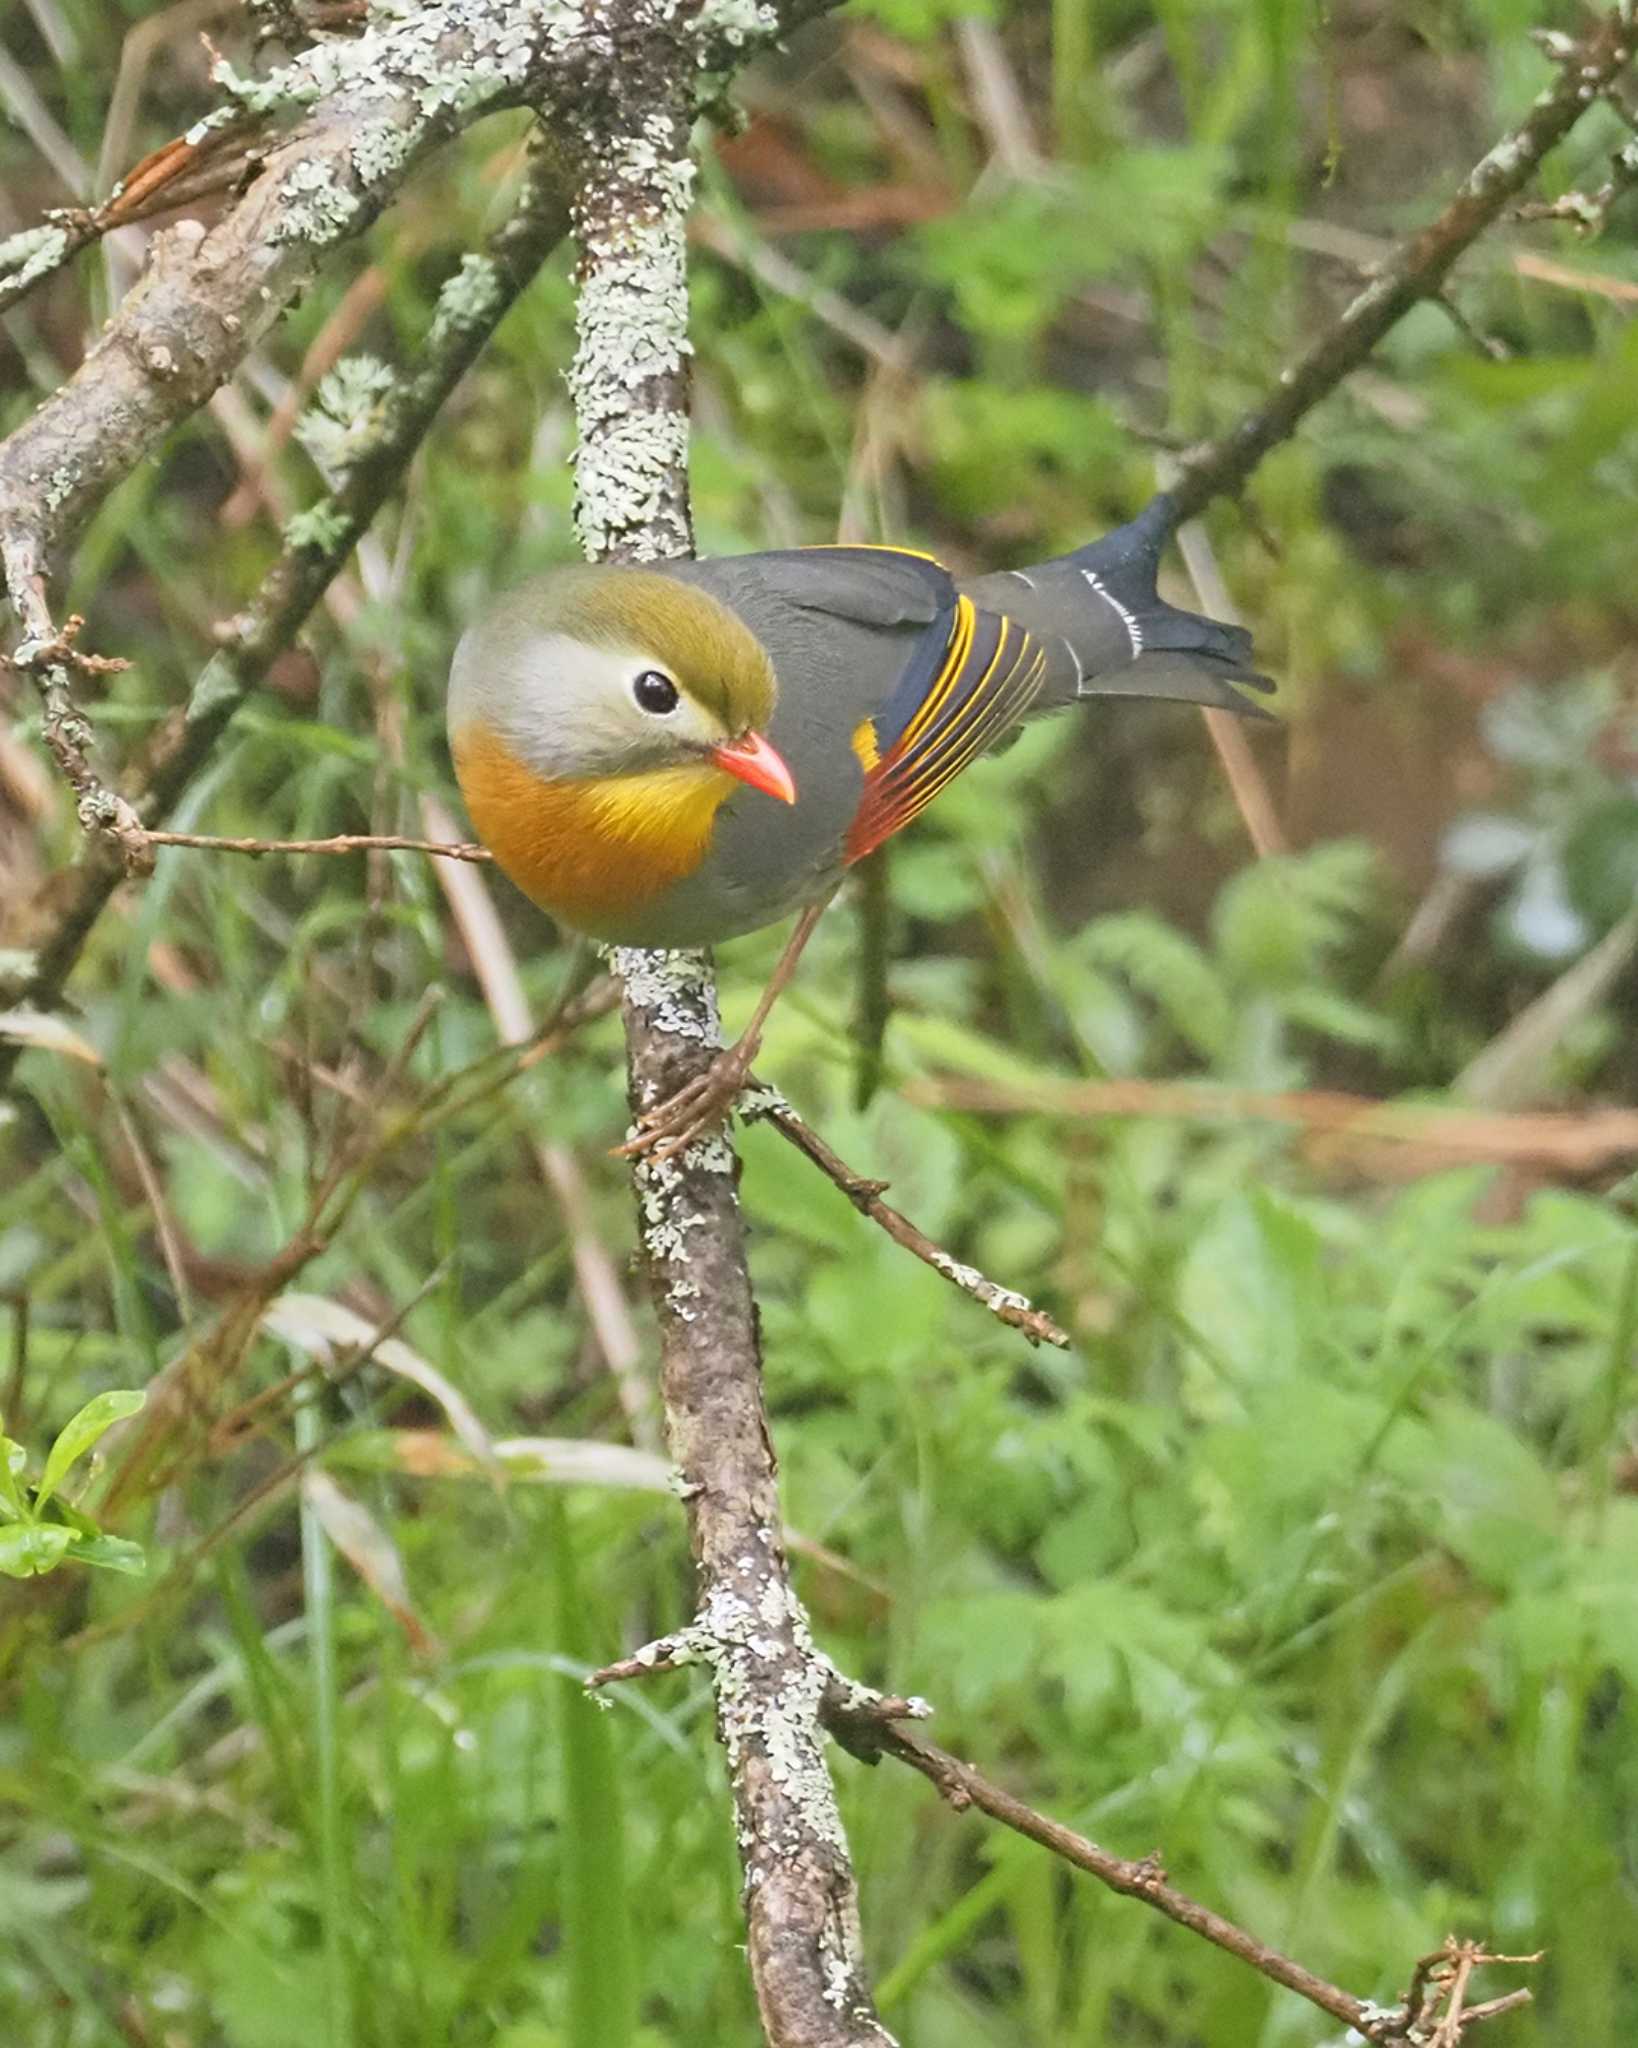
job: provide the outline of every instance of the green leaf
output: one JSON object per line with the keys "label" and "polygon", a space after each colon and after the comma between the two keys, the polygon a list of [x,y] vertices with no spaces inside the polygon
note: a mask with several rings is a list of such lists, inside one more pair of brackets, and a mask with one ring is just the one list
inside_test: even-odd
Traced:
{"label": "green leaf", "polygon": [[146,1572],[147,1562],[142,1546],[134,1542],[101,1533],[89,1536],[70,1530],[72,1540],[67,1555],[70,1562],[113,1571],[124,1575],[139,1576]]}
{"label": "green leaf", "polygon": [[16,1579],[42,1575],[52,1570],[61,1562],[74,1540],[74,1532],[64,1526],[53,1524],[22,1523],[0,1530],[0,1574]]}
{"label": "green leaf", "polygon": [[86,1403],[60,1432],[48,1455],[43,1475],[36,1491],[34,1506],[36,1514],[42,1509],[73,1465],[90,1450],[115,1423],[136,1413],[145,1405],[146,1395],[142,1391],[110,1390]]}
{"label": "green leaf", "polygon": [[1225,966],[1236,979],[1257,989],[1289,989],[1314,976],[1345,941],[1369,899],[1375,866],[1373,851],[1357,841],[1341,841],[1320,846],[1302,855],[1270,857],[1242,871],[1221,890],[1213,911],[1214,937]]}
{"label": "green leaf", "polygon": [[26,1463],[26,1451],[22,1445],[9,1438],[0,1436],[0,1513],[18,1521],[29,1520],[29,1510],[17,1480]]}
{"label": "green leaf", "polygon": [[1571,904],[1600,934],[1614,926],[1638,901],[1638,796],[1620,795],[1593,806],[1572,828],[1563,853],[1564,878]]}
{"label": "green leaf", "polygon": [[1402,1049],[1403,1033],[1395,1023],[1335,990],[1309,985],[1285,992],[1279,999],[1279,1008],[1289,1021],[1332,1040],[1370,1049],[1390,1058]]}
{"label": "green leaf", "polygon": [[1174,1031],[1205,1058],[1221,1057],[1231,1041],[1234,1014],[1221,975],[1195,942],[1149,912],[1135,911],[1098,918],[1081,936],[1081,951],[1093,963],[1117,969],[1161,1010]]}

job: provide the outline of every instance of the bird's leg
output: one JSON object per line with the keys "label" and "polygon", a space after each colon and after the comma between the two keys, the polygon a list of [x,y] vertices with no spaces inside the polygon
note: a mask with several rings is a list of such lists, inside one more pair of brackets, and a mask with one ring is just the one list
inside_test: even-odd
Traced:
{"label": "bird's leg", "polygon": [[745,1083],[760,1045],[763,1026],[777,999],[792,978],[806,944],[835,891],[803,910],[743,1033],[693,1080],[640,1118],[638,1134],[615,1151],[617,1157],[649,1156],[657,1162],[674,1156],[726,1116]]}

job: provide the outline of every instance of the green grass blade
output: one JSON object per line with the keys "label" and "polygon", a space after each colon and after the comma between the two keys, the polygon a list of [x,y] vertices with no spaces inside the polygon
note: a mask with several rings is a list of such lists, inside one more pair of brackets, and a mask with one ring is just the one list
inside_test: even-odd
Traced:
{"label": "green grass blade", "polygon": [[[561,1914],[568,1975],[568,2048],[630,2048],[637,2022],[634,1930],[624,1843],[623,1798],[608,1713],[586,1697],[579,1682],[567,1677],[557,1682],[561,1709],[564,1825]],[[572,1527],[561,1500],[549,1501],[547,1525],[555,1567],[556,1609],[560,1645],[568,1655],[590,1661],[591,1628],[582,1592]]]}
{"label": "green grass blade", "polygon": [[[336,1661],[334,1568],[331,1547],[317,1513],[303,1495],[300,1513],[303,1585],[307,1619],[312,1711],[312,1744],[315,1756],[319,1828],[320,1890],[325,1986],[326,2048],[354,2048],[355,2037],[349,1937],[353,1910],[351,1876],[342,1800],[338,1670]],[[295,1432],[298,1449],[310,1455],[320,1442],[321,1419],[310,1395],[297,1407]]]}

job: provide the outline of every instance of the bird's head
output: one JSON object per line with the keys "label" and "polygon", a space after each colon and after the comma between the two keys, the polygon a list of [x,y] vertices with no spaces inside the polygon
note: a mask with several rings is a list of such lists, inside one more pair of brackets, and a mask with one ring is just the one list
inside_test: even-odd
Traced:
{"label": "bird's head", "polygon": [[502,599],[459,643],[451,675],[448,722],[459,753],[463,735],[477,729],[546,785],[575,786],[691,769],[721,800],[734,779],[788,803],[797,795],[788,768],[764,736],[777,693],[771,665],[759,642],[733,613],[702,590],[652,571],[631,567],[575,566],[551,570]]}
{"label": "bird's head", "polygon": [[450,679],[448,718],[453,759],[473,823],[505,872],[542,907],[577,929],[617,943],[662,943],[647,908],[702,863],[723,801],[743,785],[788,804],[797,798],[790,771],[765,735],[777,692],[772,667],[760,643],[734,614],[702,590],[652,571],[625,567],[568,567],[549,572],[496,602],[458,646]]}

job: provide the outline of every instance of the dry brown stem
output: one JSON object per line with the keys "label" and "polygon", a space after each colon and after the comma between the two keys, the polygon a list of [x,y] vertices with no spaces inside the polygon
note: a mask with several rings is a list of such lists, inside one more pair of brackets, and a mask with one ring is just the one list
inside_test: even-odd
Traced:
{"label": "dry brown stem", "polygon": [[1459,1160],[1535,1166],[1572,1174],[1591,1174],[1638,1155],[1638,1111],[1614,1108],[1576,1113],[1512,1113],[1383,1100],[1336,1091],[1259,1091],[1184,1081],[1117,1080],[1016,1083],[945,1076],[910,1081],[905,1090],[910,1099],[930,1106],[993,1114],[1038,1113],[1071,1118],[1151,1116],[1205,1122],[1255,1121],[1294,1125],[1354,1150],[1388,1145],[1424,1151],[1439,1164]]}

